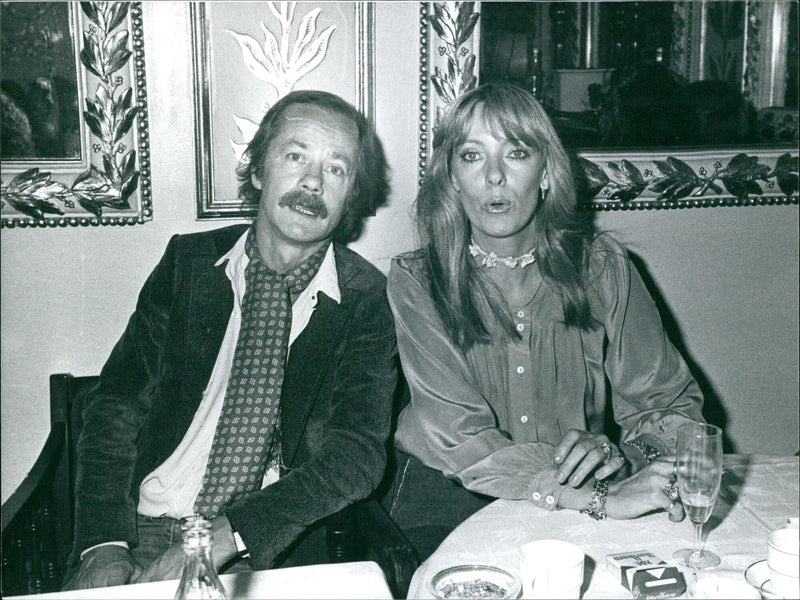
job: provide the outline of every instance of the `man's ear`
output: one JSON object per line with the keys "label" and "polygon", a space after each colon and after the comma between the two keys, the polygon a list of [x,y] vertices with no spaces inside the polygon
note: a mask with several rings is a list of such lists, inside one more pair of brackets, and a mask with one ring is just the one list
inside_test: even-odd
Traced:
{"label": "man's ear", "polygon": [[258,176],[254,171],[251,176],[251,180],[252,184],[256,189],[261,190],[262,188],[262,184],[259,177]]}

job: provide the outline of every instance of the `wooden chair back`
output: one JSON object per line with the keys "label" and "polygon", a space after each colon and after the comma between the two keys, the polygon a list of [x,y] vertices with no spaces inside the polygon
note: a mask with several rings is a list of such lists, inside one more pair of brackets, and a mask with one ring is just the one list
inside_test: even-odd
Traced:
{"label": "wooden chair back", "polygon": [[66,570],[67,560],[72,547],[74,530],[75,450],[82,420],[81,415],[81,395],[96,383],[97,376],[76,377],[65,373],[50,376],[50,413],[51,429],[44,446],[33,467],[20,485],[2,506],[2,577],[0,581],[0,595],[35,594],[59,590]]}

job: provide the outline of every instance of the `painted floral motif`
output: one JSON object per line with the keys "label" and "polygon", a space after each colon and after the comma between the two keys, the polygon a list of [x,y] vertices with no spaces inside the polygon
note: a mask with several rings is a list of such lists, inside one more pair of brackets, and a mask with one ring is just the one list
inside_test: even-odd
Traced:
{"label": "painted floral motif", "polygon": [[787,199],[798,191],[798,158],[787,153],[779,157],[773,169],[759,161],[758,157],[741,153],[732,157],[726,166],[717,161],[713,166],[713,172],[709,174],[704,167],[699,168],[697,174],[686,162],[674,157],[653,161],[656,171],[645,170],[644,173],[628,160],[607,163],[606,169],[582,156],[579,160],[583,173],[585,186],[590,199],[602,193],[605,200],[627,202],[637,198],[648,188],[658,194],[655,202],[673,202],[689,198],[699,198],[710,192],[716,195],[723,195],[723,189],[739,200],[747,200],[751,196],[760,196],[765,193],[762,185],[771,191],[776,185]]}
{"label": "painted floral motif", "polygon": [[446,58],[446,69],[436,66],[431,80],[437,93],[445,105],[449,105],[461,94],[477,85],[477,78],[474,73],[476,57],[464,45],[471,37],[479,16],[479,12],[473,12],[474,2],[434,2],[433,7],[434,13],[430,18],[431,26],[444,44],[437,48],[439,55]]}
{"label": "painted floral motif", "polygon": [[[299,22],[293,45],[290,40],[297,2],[266,2],[270,10],[279,23],[281,31],[279,39],[262,21],[260,25],[264,40],[263,46],[252,36],[230,30],[226,30],[238,43],[245,66],[254,76],[270,85],[276,91],[278,99],[290,92],[301,78],[319,66],[326,56],[330,38],[336,27],[332,24],[317,35],[317,19],[322,9],[315,8],[306,13]],[[238,161],[240,161],[247,144],[258,128],[258,123],[234,114],[233,119],[245,142],[230,140]]]}
{"label": "painted floral motif", "polygon": [[126,66],[132,55],[129,45],[129,31],[121,27],[128,13],[129,2],[81,2],[81,8],[93,25],[83,33],[83,45],[80,55],[81,63],[99,79],[94,98],[87,98],[84,114],[87,126],[100,142],[92,143],[93,150],[101,155],[102,167],[92,164],[88,170],[80,174],[70,187],[52,180],[50,173],[31,168],[15,176],[7,187],[2,187],[2,199],[20,212],[41,221],[47,214],[64,214],[58,203],[71,208],[76,200],[87,211],[100,218],[105,207],[122,210],[130,208],[129,199],[138,186],[140,174],[136,167],[136,152],[120,142],[131,129],[139,108],[133,103],[133,90],[115,73]]}

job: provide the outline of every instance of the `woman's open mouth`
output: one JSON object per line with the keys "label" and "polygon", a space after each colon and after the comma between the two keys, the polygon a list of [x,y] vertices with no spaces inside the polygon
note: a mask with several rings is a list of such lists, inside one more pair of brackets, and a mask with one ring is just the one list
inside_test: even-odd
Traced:
{"label": "woman's open mouth", "polygon": [[509,210],[511,206],[510,202],[504,199],[498,199],[493,199],[488,202],[484,203],[483,207],[486,212],[494,214],[503,213]]}

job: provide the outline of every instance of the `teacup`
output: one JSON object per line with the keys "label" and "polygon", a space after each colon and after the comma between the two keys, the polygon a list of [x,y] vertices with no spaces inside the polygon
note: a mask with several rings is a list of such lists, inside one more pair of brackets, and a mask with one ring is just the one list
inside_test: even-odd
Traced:
{"label": "teacup", "polygon": [[772,587],[776,594],[784,598],[800,598],[800,532],[794,528],[784,528],[771,532],[768,538],[768,556],[767,560],[769,568]]}
{"label": "teacup", "polygon": [[566,541],[549,539],[533,541],[521,547],[522,557],[520,571],[523,583],[523,597],[528,598],[579,598],[584,575],[584,552],[576,545]]}

